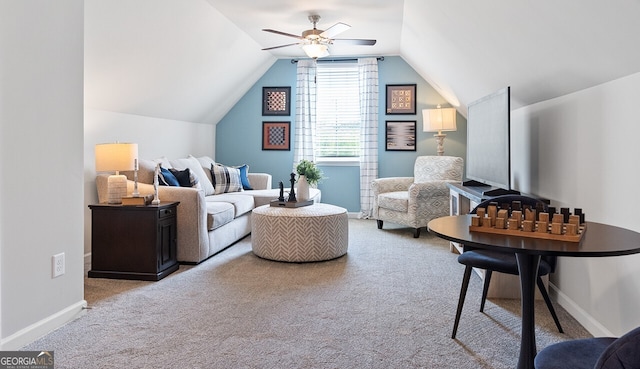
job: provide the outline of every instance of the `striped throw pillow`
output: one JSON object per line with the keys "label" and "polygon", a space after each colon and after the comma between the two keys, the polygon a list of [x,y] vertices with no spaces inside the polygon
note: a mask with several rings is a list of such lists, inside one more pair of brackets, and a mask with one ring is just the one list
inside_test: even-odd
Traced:
{"label": "striped throw pillow", "polygon": [[242,184],[240,178],[240,171],[239,169],[217,164],[211,164],[211,173],[215,194],[218,194],[232,192],[237,192],[242,191]]}

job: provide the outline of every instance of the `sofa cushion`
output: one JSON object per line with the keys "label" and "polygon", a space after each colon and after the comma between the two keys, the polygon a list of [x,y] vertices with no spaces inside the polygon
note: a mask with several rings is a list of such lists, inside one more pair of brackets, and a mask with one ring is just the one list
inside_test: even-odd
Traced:
{"label": "sofa cushion", "polygon": [[214,194],[214,189],[212,184],[205,173],[198,160],[192,156],[187,157],[189,158],[170,160],[170,163],[173,168],[183,170],[189,168],[198,179],[201,187],[205,191],[205,196]]}
{"label": "sofa cushion", "polygon": [[229,167],[221,165],[211,165],[211,173],[213,180],[214,191],[216,195],[231,192],[237,192],[242,190],[242,186],[240,178],[240,170],[236,168]]}
{"label": "sofa cushion", "polygon": [[209,231],[217,228],[233,221],[235,211],[234,207],[231,203],[218,201],[212,201],[206,203],[207,215],[207,228]]}
{"label": "sofa cushion", "polygon": [[378,203],[379,207],[391,210],[402,212],[408,212],[408,205],[409,191],[400,191],[396,192],[389,192],[378,195]]}
{"label": "sofa cushion", "polygon": [[236,193],[221,194],[212,196],[207,196],[205,199],[207,203],[219,202],[223,202],[228,203],[232,205],[234,209],[234,217],[238,217],[244,214],[253,210],[255,204],[253,196],[249,195],[245,195],[236,192]]}

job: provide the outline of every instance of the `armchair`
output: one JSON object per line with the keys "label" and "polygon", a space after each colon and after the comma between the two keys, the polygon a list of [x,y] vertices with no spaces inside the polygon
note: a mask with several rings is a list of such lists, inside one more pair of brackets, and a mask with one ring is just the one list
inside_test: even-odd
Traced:
{"label": "armchair", "polygon": [[449,215],[449,189],[446,183],[457,183],[462,181],[463,167],[463,159],[458,157],[442,156],[418,156],[414,165],[414,177],[392,177],[375,179],[371,185],[373,196],[373,218],[377,220],[377,229],[382,229],[384,221],[402,225],[413,228],[415,238],[419,237],[421,227],[426,227],[429,221],[436,218]]}

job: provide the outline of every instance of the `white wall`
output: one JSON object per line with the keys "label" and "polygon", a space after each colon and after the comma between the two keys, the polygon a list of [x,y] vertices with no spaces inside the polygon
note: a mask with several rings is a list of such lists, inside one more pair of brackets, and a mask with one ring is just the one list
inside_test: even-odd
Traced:
{"label": "white wall", "polygon": [[[637,105],[640,100],[640,73],[558,98],[525,107],[512,112],[512,142],[514,180],[519,190],[547,198],[558,206],[584,209],[587,220],[614,225],[640,232],[638,217],[640,199],[635,188],[640,179],[638,164],[640,157],[640,125]],[[573,315],[594,335],[620,335],[640,325],[640,255],[604,258],[560,258],[557,272],[552,278],[561,305]]]}
{"label": "white wall", "polygon": [[[83,219],[83,0],[58,0],[54,2],[33,0],[10,1],[2,0],[0,5],[0,166],[2,173],[0,180],[0,265],[0,350],[16,349],[55,328],[80,313],[85,303],[83,299],[83,235],[81,225]],[[62,252],[66,254],[66,273],[54,279],[51,275],[51,257]]]}
{"label": "white wall", "polygon": [[84,140],[85,205],[84,209],[85,245],[84,250],[87,254],[91,252],[91,220],[88,205],[98,202],[95,184],[95,156],[94,149],[96,144],[112,142],[132,142],[138,144],[140,158],[153,159],[165,156],[171,159],[187,157],[189,155],[214,157],[215,151],[215,126],[210,124],[195,123],[147,117],[97,110],[85,108]]}

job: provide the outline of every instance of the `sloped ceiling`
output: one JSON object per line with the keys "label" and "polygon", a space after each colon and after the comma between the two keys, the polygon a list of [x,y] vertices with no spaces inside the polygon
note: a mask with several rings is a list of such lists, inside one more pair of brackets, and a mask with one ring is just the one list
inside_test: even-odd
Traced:
{"label": "sloped ceiling", "polygon": [[618,0],[611,2],[588,0],[572,0],[560,1],[546,0],[526,1],[496,0],[480,1],[406,0],[401,43],[401,55],[448,100],[464,112],[468,103],[505,86],[512,86],[512,109],[560,96],[632,74],[640,71],[640,48],[635,46],[640,43],[640,23],[636,20],[640,12],[640,0]]}
{"label": "sloped ceiling", "polygon": [[306,16],[318,13],[322,18],[317,28],[324,29],[339,21],[353,26],[337,37],[348,38],[372,38],[378,40],[376,46],[330,47],[331,56],[400,55],[465,116],[467,104],[502,87],[512,86],[512,108],[553,98],[632,74],[640,72],[640,23],[636,20],[640,12],[640,0],[619,0],[604,2],[591,0],[535,1],[491,0],[481,1],[418,0],[129,0],[86,0],[85,5],[85,102],[88,107],[125,113],[194,122],[216,123],[278,58],[297,58],[305,56],[297,46],[265,51],[260,49],[297,41],[291,38],[261,31],[265,27],[296,34],[312,27]]}
{"label": "sloped ceiling", "polygon": [[85,106],[94,109],[159,118],[190,122],[217,123],[228,111],[277,59],[273,56],[260,50],[260,45],[204,0],[85,0]]}

